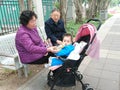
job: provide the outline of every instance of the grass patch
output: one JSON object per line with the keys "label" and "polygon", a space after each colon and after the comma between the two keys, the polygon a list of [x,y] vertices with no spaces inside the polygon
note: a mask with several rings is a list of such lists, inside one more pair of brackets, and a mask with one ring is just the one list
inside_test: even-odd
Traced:
{"label": "grass patch", "polygon": [[4,73],[16,73],[16,71],[14,70],[8,69],[6,68],[2,69],[4,70]]}
{"label": "grass patch", "polygon": [[[83,22],[79,23],[76,24],[72,19],[72,21],[68,21],[66,26],[66,30],[67,32],[72,34],[74,38],[76,34],[80,26],[81,26],[87,22],[88,20],[89,19],[84,19]],[[99,24],[98,22],[91,21],[90,23],[92,24],[97,28]],[[113,15],[109,14],[108,13],[108,18],[107,19],[111,18]],[[101,25],[102,24],[106,21],[101,21]],[[98,17],[100,16],[95,17],[99,19]]]}
{"label": "grass patch", "polygon": [[71,21],[67,22],[66,30],[67,32],[72,34],[73,36],[73,38],[76,34],[79,28],[82,24],[82,23],[75,24],[75,22],[74,21]]}
{"label": "grass patch", "polygon": [[108,14],[108,18],[112,17],[114,15]]}
{"label": "grass patch", "polygon": [[[78,23],[77,24],[73,21],[71,21],[67,22],[66,29],[67,32],[72,34],[74,38],[77,32],[80,27],[81,26],[87,22],[87,20],[82,21],[84,22]],[[98,27],[99,23],[97,22],[95,22],[91,21],[90,23],[94,25],[96,27]]]}

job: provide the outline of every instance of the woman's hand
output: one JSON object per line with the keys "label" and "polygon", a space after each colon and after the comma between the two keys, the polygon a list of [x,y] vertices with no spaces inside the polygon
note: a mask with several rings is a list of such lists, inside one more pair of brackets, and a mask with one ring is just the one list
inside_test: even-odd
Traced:
{"label": "woman's hand", "polygon": [[48,47],[47,50],[47,52],[51,52],[52,51],[52,47]]}
{"label": "woman's hand", "polygon": [[48,47],[47,50],[48,52],[57,53],[58,52],[58,48],[57,50],[56,46],[51,46],[53,47]]}
{"label": "woman's hand", "polygon": [[58,46],[53,46],[53,52],[56,53],[60,50],[59,49]]}

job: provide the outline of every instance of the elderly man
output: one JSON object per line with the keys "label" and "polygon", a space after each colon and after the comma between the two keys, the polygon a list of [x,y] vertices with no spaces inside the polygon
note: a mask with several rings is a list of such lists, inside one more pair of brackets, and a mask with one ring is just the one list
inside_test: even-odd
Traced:
{"label": "elderly man", "polygon": [[53,45],[57,45],[62,43],[62,37],[64,33],[66,33],[64,26],[64,22],[60,19],[60,11],[57,9],[53,9],[51,13],[51,17],[45,22],[45,29],[47,36],[47,38],[50,38]]}

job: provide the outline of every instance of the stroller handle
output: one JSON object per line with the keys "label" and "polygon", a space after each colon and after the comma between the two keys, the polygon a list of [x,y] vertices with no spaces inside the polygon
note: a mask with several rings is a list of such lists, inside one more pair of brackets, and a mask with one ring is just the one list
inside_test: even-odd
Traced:
{"label": "stroller handle", "polygon": [[101,26],[102,23],[101,22],[99,19],[90,19],[86,22],[88,23],[92,21],[98,22],[99,24],[97,27],[97,32]]}

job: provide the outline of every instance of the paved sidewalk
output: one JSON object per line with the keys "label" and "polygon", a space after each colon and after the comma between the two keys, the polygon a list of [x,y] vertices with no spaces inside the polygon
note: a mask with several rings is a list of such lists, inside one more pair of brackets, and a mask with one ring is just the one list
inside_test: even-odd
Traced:
{"label": "paved sidewalk", "polygon": [[[98,32],[98,36],[100,37],[101,41],[100,58],[100,60],[92,60],[88,57],[85,58],[79,68],[84,77],[83,78],[83,82],[89,83],[94,89],[95,90],[120,90],[120,37],[119,39],[120,33],[120,14],[119,15],[115,15],[111,18],[109,19],[103,24]],[[47,90],[49,89],[47,85],[46,84],[48,69],[44,69],[34,77],[19,88],[17,89],[20,90]],[[61,90],[82,90],[80,86],[81,85],[77,85],[75,89],[75,87],[70,88],[58,89]]]}
{"label": "paved sidewalk", "polygon": [[102,41],[100,52],[100,60],[91,60],[91,61],[88,65],[83,74],[84,76],[84,78],[85,82],[89,82],[91,85],[92,86],[93,86],[95,90],[120,90],[120,37],[119,39],[120,35],[120,14],[118,15],[116,15],[105,22],[101,28],[99,34],[98,34],[100,37]]}

